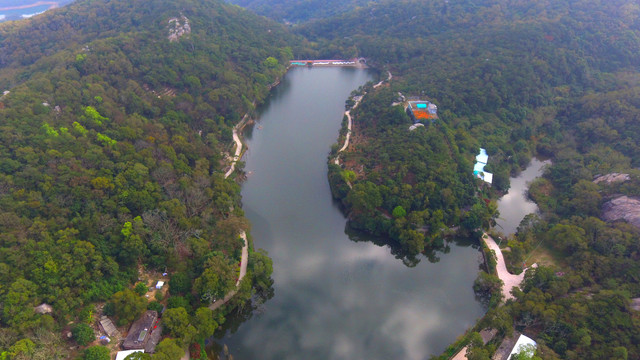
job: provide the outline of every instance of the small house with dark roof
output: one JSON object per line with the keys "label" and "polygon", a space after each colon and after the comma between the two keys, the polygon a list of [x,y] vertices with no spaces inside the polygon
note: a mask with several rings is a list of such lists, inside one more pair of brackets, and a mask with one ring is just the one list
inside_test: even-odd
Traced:
{"label": "small house with dark roof", "polygon": [[160,331],[162,330],[155,329],[158,318],[157,311],[145,311],[142,317],[135,321],[132,325],[122,345],[125,350],[145,349],[146,346],[154,331]]}

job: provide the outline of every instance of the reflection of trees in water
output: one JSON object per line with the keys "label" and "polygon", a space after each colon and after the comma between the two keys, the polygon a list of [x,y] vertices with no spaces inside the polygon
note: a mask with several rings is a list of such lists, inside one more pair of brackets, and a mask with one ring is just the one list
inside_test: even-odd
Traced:
{"label": "reflection of trees in water", "polygon": [[[406,267],[414,267],[418,265],[423,257],[416,256],[404,250],[400,243],[390,238],[371,235],[350,227],[348,223],[345,228],[345,233],[351,241],[358,242],[370,242],[381,247],[388,247],[392,255],[397,259],[401,260]],[[421,253],[430,263],[438,263],[440,260],[440,254],[448,254],[451,250],[451,244],[457,246],[479,248],[479,241],[477,238],[457,237],[446,239],[442,238],[433,241],[430,246]]]}
{"label": "reflection of trees in water", "polygon": [[264,304],[274,296],[273,280],[271,280],[268,288],[262,289],[254,294],[251,298],[239,305],[234,307],[225,317],[225,322],[217,329],[212,337],[207,340],[207,352],[213,359],[230,359],[228,352],[224,350],[225,346],[223,341],[219,341],[227,335],[235,334],[238,330],[241,324],[251,319],[254,314],[261,314],[265,312],[265,308]]}

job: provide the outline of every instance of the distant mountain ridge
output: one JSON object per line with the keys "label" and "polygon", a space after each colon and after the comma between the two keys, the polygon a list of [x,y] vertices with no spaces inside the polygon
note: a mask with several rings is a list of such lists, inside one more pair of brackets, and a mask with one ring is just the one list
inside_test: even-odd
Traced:
{"label": "distant mountain ridge", "polygon": [[366,0],[310,0],[306,1],[292,0],[230,0],[228,2],[241,6],[278,21],[289,23],[302,23],[313,19],[328,18],[345,13],[357,7],[366,5],[376,1]]}

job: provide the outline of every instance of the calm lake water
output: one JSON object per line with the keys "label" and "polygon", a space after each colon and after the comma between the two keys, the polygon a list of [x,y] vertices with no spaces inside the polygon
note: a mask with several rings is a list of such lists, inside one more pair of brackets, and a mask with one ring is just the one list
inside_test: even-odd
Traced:
{"label": "calm lake water", "polygon": [[523,218],[527,215],[538,211],[537,205],[527,197],[527,193],[530,182],[542,175],[544,165],[549,164],[549,161],[543,161],[533,158],[527,168],[514,178],[510,178],[510,188],[507,194],[502,197],[498,200],[498,210],[500,213],[500,217],[497,221],[496,229],[504,234],[508,236],[514,234]]}
{"label": "calm lake water", "polygon": [[414,267],[407,267],[391,253],[390,248],[367,242],[353,242],[345,233],[346,219],[332,199],[327,179],[327,155],[338,134],[346,100],[352,90],[372,79],[372,75],[364,70],[345,68],[295,68],[290,71],[276,89],[256,124],[246,135],[249,150],[245,157],[248,180],[243,185],[243,207],[252,225],[251,232],[256,248],[266,248],[274,262],[274,296],[258,309],[240,321],[230,318],[225,326],[232,328],[217,342],[227,345],[234,359],[424,359],[441,352],[483,314],[483,308],[475,299],[472,286],[479,270],[479,252],[470,245],[450,245],[448,254],[439,254],[440,262],[430,263],[425,257]]}
{"label": "calm lake water", "polygon": [[[12,19],[12,20],[19,19],[32,16],[38,14],[43,13],[51,7],[48,5],[39,5],[41,6],[36,6],[23,9],[19,9],[9,10],[0,11],[0,14],[6,16],[7,20]],[[3,8],[2,3],[0,0],[0,8]]]}

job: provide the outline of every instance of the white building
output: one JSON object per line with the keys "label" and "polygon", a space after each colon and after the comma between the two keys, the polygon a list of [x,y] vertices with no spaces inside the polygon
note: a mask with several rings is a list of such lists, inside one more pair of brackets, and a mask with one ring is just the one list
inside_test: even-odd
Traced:
{"label": "white building", "polygon": [[121,351],[116,354],[116,356],[115,360],[124,360],[128,355],[139,352],[144,353],[144,350],[128,350],[124,351]]}
{"label": "white building", "polygon": [[[514,354],[517,354],[524,350],[526,350],[528,346],[533,349],[534,353],[537,347],[537,343],[532,339],[526,336],[521,334],[513,348],[511,352],[507,358],[507,360],[510,360]],[[534,354],[530,354],[528,355],[532,355]]]}

